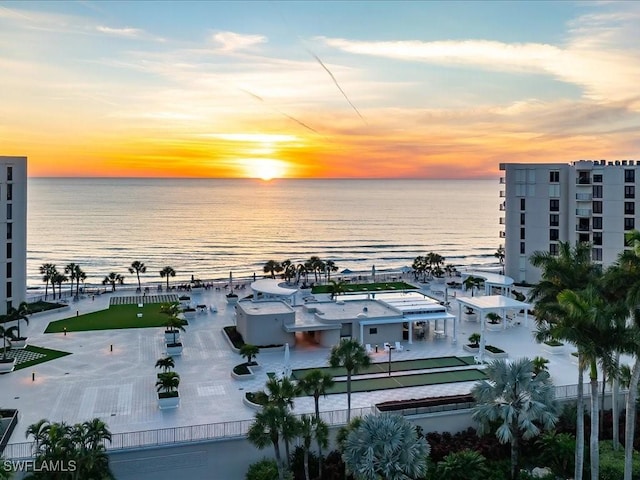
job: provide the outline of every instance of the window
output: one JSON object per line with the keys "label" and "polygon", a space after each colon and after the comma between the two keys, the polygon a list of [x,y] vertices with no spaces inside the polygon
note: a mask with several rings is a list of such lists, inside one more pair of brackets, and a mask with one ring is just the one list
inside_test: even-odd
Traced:
{"label": "window", "polygon": [[551,199],[550,202],[550,211],[559,211],[559,200],[557,199]]}
{"label": "window", "polygon": [[12,195],[13,185],[14,184],[11,183],[7,184],[7,200],[10,201],[12,200]]}
{"label": "window", "polygon": [[601,230],[602,228],[602,217],[593,217],[593,229],[596,229]]}
{"label": "window", "polygon": [[559,183],[559,171],[550,171],[549,182],[552,183]]}
{"label": "window", "polygon": [[603,175],[601,174],[594,174],[593,177],[593,183],[602,183],[603,179]]}
{"label": "window", "polygon": [[525,200],[526,199],[522,198],[520,200],[520,210],[525,210]]}
{"label": "window", "polygon": [[523,240],[525,239],[525,228],[521,228],[520,231],[520,239]]}
{"label": "window", "polygon": [[635,197],[635,187],[633,186],[625,186],[624,188],[625,198],[632,199],[636,198]]}
{"label": "window", "polygon": [[377,332],[377,328],[369,328],[369,334],[372,335],[379,333]]}
{"label": "window", "polygon": [[10,262],[9,261],[6,265],[6,276],[7,278],[11,278],[12,276],[12,263]]}
{"label": "window", "polygon": [[7,259],[11,259],[12,257],[12,243],[7,243],[6,246],[6,257]]}
{"label": "window", "polygon": [[557,256],[559,252],[558,247],[559,249],[559,245],[557,244],[550,244],[549,247],[549,253],[552,255]]}
{"label": "window", "polygon": [[552,241],[557,241],[559,238],[559,229],[550,229],[549,232],[549,240]]}
{"label": "window", "polygon": [[560,185],[558,184],[551,184],[553,185],[549,185],[549,197],[552,198],[559,198],[560,196]]}
{"label": "window", "polygon": [[525,223],[525,213],[521,213],[520,216],[520,225],[524,225]]}
{"label": "window", "polygon": [[12,296],[12,283],[8,281],[6,284],[6,296],[7,298],[11,298]]}
{"label": "window", "polygon": [[603,194],[603,186],[601,185],[594,185],[592,188],[593,194],[593,198],[602,198]]}
{"label": "window", "polygon": [[592,251],[592,260],[595,261],[602,261],[602,249],[600,248],[593,248]]}
{"label": "window", "polygon": [[635,170],[631,169],[626,169],[624,172],[624,181],[627,183],[631,183],[635,182]]}
{"label": "window", "polygon": [[602,232],[593,232],[593,244],[596,245],[602,245]]}
{"label": "window", "polygon": [[550,214],[549,219],[549,225],[552,226],[559,226],[559,215],[557,214]]}
{"label": "window", "polygon": [[7,204],[6,214],[6,218],[7,220],[11,220],[12,218],[12,204]]}
{"label": "window", "polygon": [[520,254],[524,255],[525,253],[525,242],[520,242]]}
{"label": "window", "polygon": [[602,205],[603,205],[602,201],[595,201],[592,203],[593,213],[602,213]]}
{"label": "window", "polygon": [[635,219],[633,218],[624,218],[624,230],[633,230],[635,227]]}
{"label": "window", "polygon": [[7,234],[6,237],[8,240],[12,239],[12,223],[10,222],[9,221],[6,225],[6,230]]}
{"label": "window", "polygon": [[13,168],[12,166],[8,166],[7,169],[7,181],[12,181],[13,179]]}
{"label": "window", "polygon": [[628,215],[635,214],[635,202],[624,202],[624,214]]}

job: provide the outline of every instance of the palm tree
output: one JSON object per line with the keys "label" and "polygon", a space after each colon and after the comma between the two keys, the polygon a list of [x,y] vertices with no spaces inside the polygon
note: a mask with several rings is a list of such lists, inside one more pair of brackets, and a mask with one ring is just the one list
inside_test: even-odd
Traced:
{"label": "palm tree", "polygon": [[280,264],[282,268],[283,275],[283,279],[287,282],[290,280],[292,271],[291,266],[293,265],[291,261],[292,260],[287,259],[283,261]]}
{"label": "palm tree", "polygon": [[164,373],[168,372],[173,368],[175,368],[175,362],[173,358],[174,357],[169,356],[168,357],[159,359],[156,362],[155,367],[157,368],[161,368]]}
{"label": "palm tree", "polygon": [[316,442],[318,449],[318,478],[323,478],[323,466],[324,462],[323,453],[323,449],[328,447],[329,439],[329,431],[327,423],[320,419],[316,419],[314,418],[313,422],[314,430],[314,434]]}
{"label": "palm tree", "polygon": [[[48,294],[48,285],[53,277],[57,272],[55,264],[49,263],[44,263],[39,268],[40,274],[43,275],[42,279],[45,283],[45,302]],[[54,297],[55,299],[55,292]],[[52,285],[53,288],[53,282]]]}
{"label": "palm tree", "polygon": [[103,280],[101,284],[106,285],[110,284],[112,288],[112,292],[116,290],[116,284],[121,284],[121,286],[124,282],[124,276],[121,275],[114,272],[110,272]]}
{"label": "palm tree", "polygon": [[504,274],[504,269],[505,251],[504,246],[500,245],[494,254],[494,255],[498,260],[501,267],[501,273]]}
{"label": "palm tree", "polygon": [[171,316],[165,321],[164,325],[166,328],[165,333],[173,333],[173,339],[172,344],[175,345],[178,343],[176,337],[179,331],[186,331],[183,324],[183,320],[175,316]]}
{"label": "palm tree", "polygon": [[284,480],[284,468],[280,451],[280,436],[283,420],[287,415],[291,415],[285,407],[267,404],[261,411],[256,413],[254,422],[249,429],[247,433],[247,439],[259,449],[263,449],[270,443],[273,445],[276,461],[278,468],[279,480]]}
{"label": "palm tree", "polygon": [[308,395],[312,395],[314,399],[315,411],[315,416],[316,420],[320,420],[319,399],[321,395],[326,397],[326,393],[335,383],[332,376],[319,369],[314,369],[305,374],[305,376],[298,381],[297,386],[298,390]]}
{"label": "palm tree", "polygon": [[[560,242],[557,255],[542,251],[535,251],[529,259],[532,265],[541,269],[541,280],[530,290],[529,301],[535,303],[536,320],[537,326],[536,340],[540,342],[551,339],[566,340],[572,343],[576,344],[575,334],[580,333],[565,327],[566,313],[558,303],[557,297],[563,290],[568,289],[578,290],[583,289],[598,277],[598,269],[591,259],[591,250],[589,245],[585,243],[578,243],[574,248],[567,242]],[[582,478],[584,459],[584,416],[583,377],[582,373],[584,365],[583,359],[579,355],[578,360],[579,368],[577,398],[576,452],[574,478]]]}
{"label": "palm tree", "polygon": [[536,375],[541,372],[543,371],[547,371],[548,373],[548,368],[547,364],[549,363],[549,360],[545,358],[540,356],[536,356],[532,361],[533,365],[533,374]]}
{"label": "palm tree", "polygon": [[440,480],[483,480],[490,477],[490,471],[486,463],[486,458],[476,451],[467,449],[450,453],[441,461],[437,465],[437,478]]}
{"label": "palm tree", "polygon": [[266,273],[270,274],[271,278],[275,279],[276,275],[275,274],[280,272],[284,270],[283,269],[282,265],[278,262],[274,260],[270,260],[264,265],[263,269],[264,273]]}
{"label": "palm tree", "polygon": [[348,470],[359,480],[377,480],[381,478],[389,480],[403,480],[409,478],[421,478],[426,474],[427,468],[426,458],[429,453],[430,448],[425,439],[418,436],[415,426],[400,415],[385,415],[379,416],[367,415],[359,426],[350,432],[347,437],[343,457]]}
{"label": "palm tree", "polygon": [[76,287],[76,298],[79,294],[79,288],[80,282],[84,282],[87,278],[87,274],[83,271],[79,265],[76,265],[75,269]]}
{"label": "palm tree", "polygon": [[500,443],[511,443],[511,479],[516,480],[519,470],[519,453],[520,439],[531,439],[540,433],[539,423],[544,429],[553,428],[558,419],[554,395],[555,391],[548,372],[543,371],[533,376],[533,362],[526,357],[509,364],[503,359],[495,360],[489,364],[485,371],[488,378],[477,383],[471,392],[477,403],[471,417],[479,423],[478,433],[483,435],[494,422],[500,422],[495,434]]}
{"label": "palm tree", "polygon": [[166,286],[167,292],[169,289],[169,278],[171,277],[175,277],[176,275],[176,271],[170,266],[165,266],[159,273],[162,279],[166,277]]}
{"label": "palm tree", "polygon": [[131,274],[135,273],[137,278],[138,286],[138,291],[141,291],[141,288],[140,273],[145,273],[147,269],[147,268],[144,263],[143,263],[139,261],[134,261],[128,269]]}
{"label": "palm tree", "polygon": [[330,297],[332,300],[345,291],[345,283],[342,281],[337,281],[331,280],[329,285],[328,288],[330,295]]}
{"label": "palm tree", "polygon": [[176,396],[177,390],[179,386],[180,382],[180,377],[178,373],[173,371],[167,371],[169,372],[160,373],[156,382],[157,392],[161,394],[161,396],[165,397]]}
{"label": "palm tree", "polygon": [[591,476],[592,480],[599,480],[599,441],[598,360],[607,365],[613,364],[614,350],[624,343],[627,332],[623,325],[612,320],[626,315],[626,309],[620,310],[620,304],[608,303],[601,294],[601,289],[592,284],[584,290],[576,292],[569,290],[565,290],[558,295],[558,303],[567,313],[565,320],[571,329],[578,332],[567,335],[572,337],[579,353],[589,367],[589,372],[591,388],[591,417],[590,454]]}
{"label": "palm tree", "polygon": [[13,326],[8,328],[4,326],[0,325],[0,336],[3,340],[3,355],[2,360],[6,362],[6,353],[10,346],[12,341],[17,339],[17,327]]}
{"label": "palm tree", "polygon": [[59,297],[61,300],[62,296],[62,292],[61,287],[64,282],[68,281],[68,277],[65,275],[57,272],[52,276],[51,281],[54,286],[53,291],[54,289],[54,299],[55,297],[55,285],[58,285]]}
{"label": "palm tree", "polygon": [[327,260],[325,263],[326,270],[327,274],[327,281],[330,282],[331,280],[331,273],[333,272],[337,272],[339,268],[338,267],[333,260]]}
{"label": "palm tree", "polygon": [[473,298],[474,294],[474,290],[479,287],[480,283],[482,282],[482,278],[471,276],[467,276],[463,282],[463,284],[465,288],[465,290],[469,290],[471,291],[471,295]]}
{"label": "palm tree", "polygon": [[293,408],[293,401],[297,393],[297,389],[294,383],[288,378],[280,378],[272,377],[267,380],[265,387],[266,387],[267,402],[268,404],[283,408]]}
{"label": "palm tree", "polygon": [[343,339],[339,344],[335,345],[330,352],[329,363],[332,368],[343,367],[347,370],[347,398],[348,402],[347,417],[347,424],[350,420],[351,408],[351,377],[353,373],[357,374],[360,368],[370,366],[371,360],[364,347],[357,340],[351,339]]}
{"label": "palm tree", "polygon": [[66,265],[64,269],[64,273],[69,275],[70,285],[70,296],[73,296],[73,290],[75,279],[76,281],[77,269],[80,267],[75,263],[70,263]]}
{"label": "palm tree", "polygon": [[309,452],[314,434],[314,425],[315,419],[305,414],[300,416],[299,433],[303,441],[303,449],[304,455],[303,460],[305,480],[310,480],[309,469]]}
{"label": "palm tree", "polygon": [[181,308],[179,303],[177,302],[166,302],[160,305],[160,312],[169,316],[177,317],[181,312]]}
{"label": "palm tree", "polygon": [[240,347],[239,351],[241,356],[246,359],[248,364],[252,364],[253,360],[259,353],[259,347],[255,345],[245,343]]}

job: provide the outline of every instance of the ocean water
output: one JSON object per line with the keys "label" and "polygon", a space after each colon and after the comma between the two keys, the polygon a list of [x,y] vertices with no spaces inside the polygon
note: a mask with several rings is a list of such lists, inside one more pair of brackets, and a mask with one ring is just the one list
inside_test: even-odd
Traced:
{"label": "ocean water", "polygon": [[147,269],[143,281],[160,282],[159,270],[171,265],[177,272],[175,280],[228,278],[230,270],[237,277],[261,276],[264,264],[270,259],[304,261],[313,255],[333,260],[340,269],[367,272],[375,265],[377,272],[388,271],[411,265],[415,257],[433,251],[445,256],[447,263],[464,266],[495,264],[494,252],[499,245],[499,185],[497,180],[312,180],[185,179],[30,178],[28,184],[28,225],[27,282],[29,287],[42,286],[38,267],[44,263],[55,263],[60,271],[70,262],[79,263],[88,276],[87,284],[97,284],[111,271],[125,275],[125,283],[135,284],[135,275],[129,274],[128,268],[133,261],[145,262]]}

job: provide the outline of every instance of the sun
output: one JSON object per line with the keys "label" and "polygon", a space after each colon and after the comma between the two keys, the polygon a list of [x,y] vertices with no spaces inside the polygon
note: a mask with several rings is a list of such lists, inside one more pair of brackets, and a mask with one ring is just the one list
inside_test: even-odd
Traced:
{"label": "sun", "polygon": [[244,166],[247,175],[251,178],[258,178],[267,181],[271,180],[275,178],[280,178],[284,176],[287,170],[287,166],[286,162],[277,159],[257,158],[250,159],[245,159]]}

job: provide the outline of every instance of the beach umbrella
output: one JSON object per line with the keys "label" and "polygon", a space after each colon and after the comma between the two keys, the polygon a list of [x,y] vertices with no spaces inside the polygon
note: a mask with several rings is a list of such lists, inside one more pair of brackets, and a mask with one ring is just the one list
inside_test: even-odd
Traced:
{"label": "beach umbrella", "polygon": [[231,292],[233,292],[233,278],[232,273],[230,270],[229,277],[229,287]]}
{"label": "beach umbrella", "polygon": [[414,270],[410,267],[408,266],[404,266],[399,270],[403,273],[409,273],[413,271]]}
{"label": "beach umbrella", "polygon": [[284,360],[283,377],[288,379],[291,375],[290,354],[290,352],[289,343],[285,343],[284,356]]}
{"label": "beach umbrella", "polygon": [[372,265],[372,279],[375,283],[375,278],[376,272],[375,265]]}
{"label": "beach umbrella", "polygon": [[353,273],[350,269],[346,268],[340,272],[342,273],[340,274],[349,274]]}

